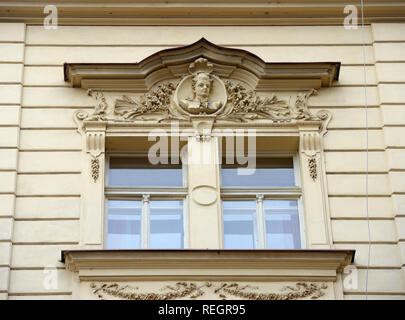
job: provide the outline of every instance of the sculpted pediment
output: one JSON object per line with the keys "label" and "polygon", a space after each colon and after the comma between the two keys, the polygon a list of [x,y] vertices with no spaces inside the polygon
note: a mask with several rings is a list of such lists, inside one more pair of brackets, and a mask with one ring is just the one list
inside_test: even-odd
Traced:
{"label": "sculpted pediment", "polygon": [[223,122],[286,123],[311,120],[318,121],[328,118],[325,113],[312,114],[308,108],[308,100],[319,88],[330,86],[333,81],[338,79],[340,63],[267,63],[247,51],[216,46],[204,39],[202,39],[192,45],[160,51],[138,63],[130,64],[64,64],[65,81],[70,81],[73,87],[80,87],[88,90],[88,94],[94,98],[95,108],[93,113],[80,112],[76,114],[78,120],[95,121],[106,121],[110,123],[136,123],[140,121],[159,123],[175,120],[189,122],[196,117],[207,117],[218,123]]}

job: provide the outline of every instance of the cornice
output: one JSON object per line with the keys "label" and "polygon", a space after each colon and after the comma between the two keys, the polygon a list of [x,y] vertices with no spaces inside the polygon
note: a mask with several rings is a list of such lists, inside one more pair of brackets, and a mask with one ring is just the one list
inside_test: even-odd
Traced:
{"label": "cornice", "polygon": [[308,250],[70,250],[62,251],[62,262],[66,263],[66,268],[74,272],[78,272],[80,280],[151,280],[196,279],[247,280],[304,280],[335,281],[337,273],[342,272],[343,268],[353,262],[355,250]]}
{"label": "cornice", "polygon": [[122,91],[145,92],[151,88],[156,82],[180,77],[187,73],[189,64],[198,58],[203,57],[213,62],[217,75],[224,78],[235,77],[243,78],[250,82],[256,91],[267,91],[273,89],[287,90],[300,89],[318,89],[322,87],[330,87],[333,81],[338,80],[340,67],[340,62],[273,63],[264,61],[259,57],[245,50],[229,48],[216,45],[202,37],[195,43],[185,46],[162,50],[146,58],[138,63],[64,63],[64,80],[70,82],[72,86],[97,91]]}
{"label": "cornice", "polygon": [[[44,17],[43,9],[46,4],[55,5],[59,8],[58,17],[58,24],[117,25],[131,24],[136,25],[279,25],[287,24],[294,25],[335,24],[341,25],[345,16],[343,9],[347,5],[355,5],[360,9],[358,0],[280,0],[276,2],[271,2],[264,0],[217,1],[213,0],[197,1],[173,0],[152,0],[146,1],[120,0],[119,2],[98,0],[80,0],[72,1],[58,0],[28,1],[29,0],[0,2],[0,22],[22,22],[34,24],[42,24]],[[365,23],[380,22],[405,22],[405,3],[401,0],[392,0],[388,2],[381,0],[367,0],[365,4]]]}

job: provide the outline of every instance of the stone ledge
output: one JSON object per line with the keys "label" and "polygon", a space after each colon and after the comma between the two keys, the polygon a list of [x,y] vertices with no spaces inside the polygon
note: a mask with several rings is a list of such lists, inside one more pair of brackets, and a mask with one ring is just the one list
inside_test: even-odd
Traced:
{"label": "stone ledge", "polygon": [[337,274],[342,272],[343,268],[354,261],[355,250],[207,250],[187,250],[70,250],[62,251],[62,262],[65,263],[67,269],[77,273],[80,280],[88,281],[97,280],[118,280],[122,281],[141,280],[186,280],[190,279],[209,280],[284,281],[336,281]]}

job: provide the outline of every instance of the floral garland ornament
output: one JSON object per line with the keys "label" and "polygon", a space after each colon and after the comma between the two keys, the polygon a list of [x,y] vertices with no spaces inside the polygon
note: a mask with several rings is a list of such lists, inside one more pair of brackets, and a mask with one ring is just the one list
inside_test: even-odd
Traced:
{"label": "floral garland ornament", "polygon": [[317,164],[316,159],[315,157],[311,157],[308,161],[309,174],[313,181],[316,181],[317,177]]}
{"label": "floral garland ornament", "polygon": [[191,282],[177,282],[174,286],[167,285],[160,289],[161,293],[150,292],[146,293],[135,292],[140,288],[127,285],[120,285],[116,283],[109,284],[103,283],[91,283],[90,287],[92,291],[99,299],[103,299],[107,296],[121,299],[132,300],[170,300],[184,298],[195,299],[203,296],[210,291],[216,295],[221,299],[225,300],[231,297],[252,300],[294,300],[306,298],[317,299],[325,295],[324,290],[328,288],[327,284],[323,283],[310,283],[300,282],[295,284],[295,286],[286,286],[282,288],[280,293],[266,293],[254,292],[259,288],[248,285],[241,285],[237,283],[222,283],[217,285],[207,282],[201,285]]}

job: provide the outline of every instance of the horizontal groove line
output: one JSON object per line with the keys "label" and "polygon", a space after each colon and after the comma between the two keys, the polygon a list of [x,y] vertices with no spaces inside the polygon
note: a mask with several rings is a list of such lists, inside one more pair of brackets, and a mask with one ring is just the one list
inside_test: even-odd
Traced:
{"label": "horizontal groove line", "polygon": [[19,222],[36,221],[79,221],[80,219],[79,217],[75,218],[61,218],[57,217],[59,218],[15,218],[14,221]]}
{"label": "horizontal groove line", "polygon": [[19,126],[19,124],[0,124],[0,127],[5,128],[10,127],[14,128],[18,128]]}
{"label": "horizontal groove line", "polygon": [[328,194],[328,197],[332,197],[336,198],[343,197],[341,198],[347,197],[351,197],[355,198],[360,197],[364,197],[368,196],[370,198],[376,198],[387,197],[391,197],[392,194],[395,194],[393,193],[391,194],[368,194],[370,195],[362,194]]}
{"label": "horizontal groove line", "polygon": [[37,197],[44,198],[53,198],[58,197],[75,198],[79,198],[82,196],[78,195],[38,195],[16,195],[17,198],[39,198]]}
{"label": "horizontal groove line", "polygon": [[73,130],[77,130],[77,127],[73,127],[73,126],[71,127],[20,127],[20,130],[29,131],[37,130],[38,131],[56,130],[69,130],[69,131]]}
{"label": "horizontal groove line", "polygon": [[21,108],[24,109],[94,109],[94,106],[67,106],[63,105],[59,106],[37,106],[21,105]]}
{"label": "horizontal groove line", "polygon": [[375,64],[380,63],[405,63],[405,60],[377,60],[376,59]]}
{"label": "horizontal groove line", "polygon": [[66,110],[82,108],[83,109],[88,109],[89,111],[94,109],[94,106],[79,107],[73,106],[43,106],[31,107],[21,106],[21,109],[28,109],[26,110],[35,109],[44,109],[42,110],[55,109],[59,110],[62,109],[66,109]]}
{"label": "horizontal groove line", "polygon": [[23,87],[26,88],[62,88],[60,87],[65,88],[70,88],[74,89],[69,85],[52,85],[48,84],[44,85],[31,85],[23,84]]}
{"label": "horizontal groove line", "polygon": [[378,295],[405,295],[405,292],[372,292],[368,291],[367,293],[365,292],[345,292],[344,290],[344,295]]}
{"label": "horizontal groove line", "polygon": [[354,244],[374,244],[398,244],[398,241],[371,241],[371,242],[364,240],[366,241],[333,241],[334,244],[343,244],[347,245]]}
{"label": "horizontal groove line", "polygon": [[56,266],[51,268],[50,267],[46,268],[48,267],[11,267],[10,270],[13,271],[17,271],[34,270],[47,270],[51,269],[62,270],[66,270],[66,268],[64,267],[58,266],[60,267]]}
{"label": "horizontal groove line", "polygon": [[0,44],[24,44],[25,42],[24,40],[18,41],[14,40],[8,41],[10,40],[2,40],[1,39]]}
{"label": "horizontal groove line", "polygon": [[[63,64],[24,64],[24,67],[63,67]],[[365,65],[362,63],[341,63],[341,67],[347,66],[352,67],[362,67]],[[366,66],[375,66],[375,63],[366,63]],[[24,62],[18,62],[20,64]],[[0,63],[2,63],[1,61]],[[128,64],[130,64],[129,62]]]}
{"label": "horizontal groove line", "polygon": [[[360,106],[351,105],[353,106],[337,106],[339,107],[334,106],[332,107],[326,106],[320,107],[322,106],[309,106],[310,110],[315,109],[324,110],[324,109],[328,110],[333,109],[339,110],[346,109],[364,109],[364,105],[362,106],[358,105]],[[381,107],[379,105],[375,105],[373,106],[367,106],[368,109],[377,109]]]}
{"label": "horizontal groove line", "polygon": [[401,267],[399,266],[373,266],[359,265],[355,265],[356,268],[362,270],[396,270],[401,270]]}
{"label": "horizontal groove line", "polygon": [[345,171],[326,171],[326,174],[333,175],[349,175],[347,174],[356,175],[365,175],[369,174],[380,175],[386,175],[390,172],[386,171],[371,171],[371,170],[367,172],[365,171],[359,171],[355,172]]}
{"label": "horizontal groove line", "polygon": [[10,215],[2,215],[1,214],[0,219],[11,219],[15,217],[11,215]]}
{"label": "horizontal groove line", "polygon": [[379,81],[378,80],[377,85],[382,84],[392,84],[394,85],[399,84],[405,84],[405,81]]}
{"label": "horizontal groove line", "polygon": [[392,105],[396,106],[400,105],[398,106],[403,106],[405,103],[405,102],[394,102],[396,103],[392,102],[381,102],[380,106],[381,105]]}
{"label": "horizontal groove line", "polygon": [[77,245],[80,243],[78,242],[12,242],[13,245]]}
{"label": "horizontal groove line", "polygon": [[405,40],[373,40],[372,44],[373,42],[373,44],[376,43],[405,43]]}
{"label": "horizontal groove line", "polygon": [[384,124],[383,127],[401,127],[405,128],[405,123],[403,124]]}
{"label": "horizontal groove line", "polygon": [[62,194],[50,195],[42,195],[40,194],[24,195],[19,194],[15,196],[18,198],[35,197],[67,197],[79,197],[82,195],[78,194],[66,195]]}
{"label": "horizontal groove line", "polygon": [[81,171],[68,171],[64,172],[60,171],[62,172],[18,172],[18,175],[53,175],[60,175],[64,174],[75,175],[81,174]]}
{"label": "horizontal groove line", "polygon": [[12,243],[12,240],[10,239],[4,240],[6,239],[0,239],[0,243]]}
{"label": "horizontal groove line", "polygon": [[[49,47],[54,47],[58,48],[71,47],[81,48],[82,47],[86,48],[90,47],[99,48],[106,48],[110,47],[115,48],[141,48],[160,47],[175,48],[185,46],[189,43],[181,44],[146,44],[104,44],[31,44],[33,43],[24,45],[26,48]],[[359,42],[360,43],[350,43],[323,44],[319,43],[297,44],[292,43],[290,44],[270,44],[266,43],[260,44],[246,44],[230,43],[232,44],[216,43],[220,46],[231,47],[247,47],[252,48],[263,47],[267,48],[268,47],[361,47],[366,46],[372,48],[372,42],[364,44]]]}
{"label": "horizontal groove line", "polygon": [[379,127],[373,127],[371,126],[367,128],[365,127],[331,127],[326,130],[331,131],[367,131],[365,130],[372,131],[378,131],[383,130],[383,126]]}
{"label": "horizontal groove line", "polygon": [[23,83],[21,82],[4,82],[0,81],[0,85],[23,85]]}
{"label": "horizontal groove line", "polygon": [[[324,152],[366,152],[366,149],[324,149]],[[387,149],[369,149],[368,152],[382,152],[386,150]],[[404,148],[400,147],[402,148],[400,149],[405,149],[405,146]]]}
{"label": "horizontal groove line", "polygon": [[[331,217],[331,220],[337,220],[357,221],[364,221],[372,220],[377,221],[381,220],[386,221],[395,221],[395,218],[393,217],[368,217],[370,218],[364,217]],[[15,219],[16,221],[18,220],[16,219]]]}
{"label": "horizontal groove line", "polygon": [[0,169],[0,172],[15,172],[18,170],[14,169]]}
{"label": "horizontal groove line", "polygon": [[0,265],[0,268],[10,268],[10,265]]}
{"label": "horizontal groove line", "polygon": [[23,293],[13,292],[14,293],[9,292],[8,295],[9,296],[49,296],[68,295],[72,295],[72,292],[34,292],[29,293],[27,292]]}
{"label": "horizontal groove line", "polygon": [[42,131],[59,131],[63,130],[70,131],[77,131],[77,128],[72,127],[66,128],[58,127],[54,127],[56,128],[20,128],[20,131],[35,131],[33,130]]}
{"label": "horizontal groove line", "polygon": [[[80,152],[83,150],[81,149],[20,149],[19,152]],[[18,148],[13,148],[16,149]]]}

